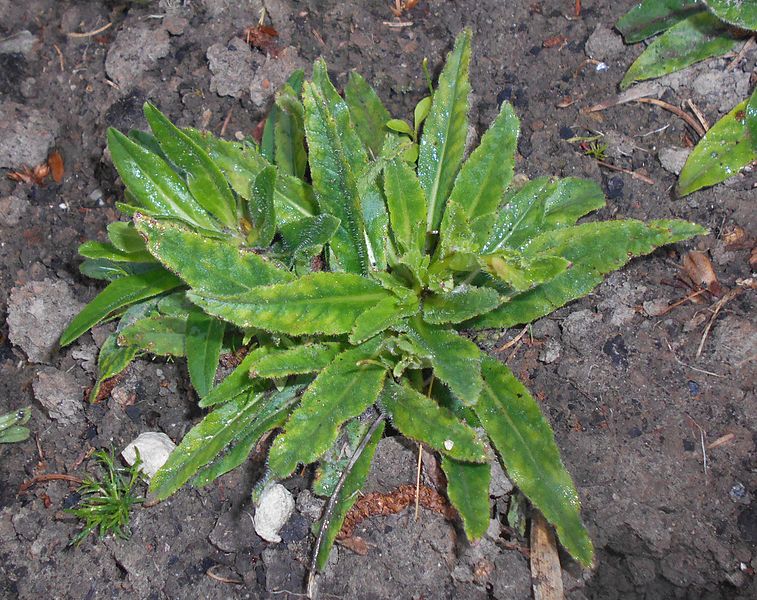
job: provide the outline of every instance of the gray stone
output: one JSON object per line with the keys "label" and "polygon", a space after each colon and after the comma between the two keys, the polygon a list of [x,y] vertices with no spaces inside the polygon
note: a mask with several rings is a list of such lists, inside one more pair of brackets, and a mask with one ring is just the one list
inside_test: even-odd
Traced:
{"label": "gray stone", "polygon": [[4,101],[0,106],[0,168],[18,168],[24,166],[35,166],[45,161],[59,131],[60,126],[58,122],[47,113],[9,101]]}
{"label": "gray stone", "polygon": [[256,540],[260,543],[254,531],[253,521],[251,515],[245,511],[236,511],[230,510],[220,515],[213,529],[208,536],[209,541],[217,548],[223,552],[229,553],[238,552],[243,549],[250,547],[253,541]]}
{"label": "gray stone", "polygon": [[189,24],[188,20],[186,18],[176,15],[170,14],[163,18],[162,26],[172,35],[177,36],[182,35]]}
{"label": "gray stone", "polygon": [[38,39],[29,30],[22,30],[0,42],[0,54],[10,54],[17,53],[27,55],[31,52]]}
{"label": "gray stone", "polygon": [[494,460],[491,465],[490,496],[498,498],[508,495],[513,491],[513,485],[505,473],[498,460]]}
{"label": "gray stone", "polygon": [[7,227],[15,227],[29,208],[29,202],[14,195],[10,195],[0,199],[0,226]]}
{"label": "gray stone", "polygon": [[265,566],[266,588],[267,592],[279,592],[297,590],[301,589],[306,575],[306,569],[304,564],[294,558],[288,548],[283,547],[279,548],[274,547],[265,549],[262,553],[262,559]]}
{"label": "gray stone", "polygon": [[585,45],[585,51],[588,56],[594,59],[601,61],[610,62],[623,55],[625,51],[625,47],[621,37],[607,26],[600,24],[594,30],[588,39]]}
{"label": "gray stone", "polygon": [[561,351],[561,345],[555,338],[547,338],[544,342],[543,346],[539,353],[539,360],[546,364],[550,364],[556,361],[560,357]]}
{"label": "gray stone", "polygon": [[176,448],[175,444],[165,433],[159,432],[144,432],[124,448],[121,454],[125,461],[130,465],[136,464],[138,450],[141,461],[140,471],[144,474],[147,479],[151,479],[160,468],[164,465],[172,451]]}
{"label": "gray stone", "polygon": [[265,540],[272,543],[277,543],[281,541],[279,532],[294,511],[295,504],[292,495],[283,485],[276,483],[265,488],[261,495],[255,512],[254,523],[256,533]]}
{"label": "gray stone", "polygon": [[10,295],[7,322],[9,330],[9,337],[12,343],[20,347],[26,354],[30,362],[46,362],[57,345],[58,339],[70,321],[84,306],[73,295],[69,286],[61,280],[46,279],[42,281],[31,281],[20,287],[12,288]]}
{"label": "gray stone", "polygon": [[256,63],[249,45],[240,38],[235,37],[227,44],[218,43],[209,47],[206,54],[212,74],[210,85],[210,90],[221,96],[231,96],[237,98],[242,97],[249,87],[251,81],[254,77],[254,71]]}
{"label": "gray stone", "polygon": [[108,51],[105,63],[106,72],[109,78],[117,84],[122,91],[130,89],[139,79],[141,74],[153,68],[158,60],[166,56],[170,50],[169,34],[164,28],[154,29],[144,26],[127,26],[118,32],[115,40]]}
{"label": "gray stone", "polygon": [[300,513],[312,521],[316,521],[320,518],[326,501],[321,499],[313,495],[308,488],[299,493],[296,499],[296,508]]}
{"label": "gray stone", "polygon": [[294,70],[305,67],[306,63],[299,55],[296,47],[288,47],[279,51],[276,57],[269,56],[265,58],[265,62],[259,67],[251,81],[248,81],[251,100],[253,104],[259,107],[263,107],[279,88],[283,85]]}
{"label": "gray stone", "polygon": [[78,422],[81,417],[83,397],[83,388],[76,380],[72,373],[65,371],[60,371],[52,367],[44,367],[38,373],[33,385],[34,396],[47,411],[50,418],[59,422],[63,425],[68,425]]}
{"label": "gray stone", "polygon": [[588,352],[593,351],[585,342],[587,338],[592,336],[595,331],[597,325],[602,319],[602,315],[589,310],[580,310],[569,314],[561,323],[562,331],[563,341],[580,351]]}
{"label": "gray stone", "polygon": [[364,487],[365,492],[381,492],[386,493],[392,491],[402,484],[414,483],[417,469],[417,448],[412,448],[407,441],[399,437],[388,437],[380,440],[372,462],[370,471]]}
{"label": "gray stone", "polygon": [[670,148],[662,148],[658,153],[658,158],[663,168],[669,172],[679,175],[691,151],[690,149]]}

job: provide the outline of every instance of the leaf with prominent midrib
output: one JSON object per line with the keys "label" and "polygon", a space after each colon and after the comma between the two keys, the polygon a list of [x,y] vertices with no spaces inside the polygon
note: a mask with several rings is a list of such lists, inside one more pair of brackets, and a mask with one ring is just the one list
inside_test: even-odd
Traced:
{"label": "leaf with prominent midrib", "polygon": [[254,387],[258,388],[260,387],[250,376],[250,368],[259,359],[267,354],[268,347],[252,349],[235,368],[232,372],[228,375],[216,386],[209,391],[199,402],[199,407],[204,408],[229,401],[239,395],[248,391]]}
{"label": "leaf with prominent midrib", "polygon": [[361,75],[356,72],[352,71],[344,91],[344,98],[350,112],[351,119],[354,124],[357,133],[366,148],[374,157],[378,157],[381,151],[386,133],[386,123],[391,117],[373,88],[369,85]]}
{"label": "leaf with prominent midrib", "polygon": [[613,221],[588,223],[546,232],[536,237],[526,248],[524,258],[542,254],[561,257],[570,261],[572,266],[550,281],[514,297],[490,313],[478,317],[466,323],[465,327],[478,329],[491,328],[504,328],[532,321],[548,314],[570,301],[584,296],[602,281],[604,275],[620,268],[633,257],[648,254],[657,247],[706,233],[705,229],[698,225],[682,221],[668,220],[651,221],[647,223],[634,220]]}
{"label": "leaf with prominent midrib", "polygon": [[414,294],[406,298],[388,297],[378,303],[373,307],[360,315],[356,320],[349,337],[350,343],[354,344],[359,343],[399,323],[402,319],[417,314],[419,307],[419,300]]}
{"label": "leaf with prominent midrib", "polygon": [[433,400],[411,388],[406,384],[402,385],[388,379],[378,401],[390,419],[393,426],[406,437],[422,442],[441,453],[457,460],[479,463],[487,462],[486,450],[476,434],[475,430],[460,420],[450,411]]}
{"label": "leaf with prominent midrib", "polygon": [[125,370],[128,366],[136,357],[140,353],[140,349],[134,346],[129,346],[123,347],[118,345],[117,340],[117,334],[110,334],[103,343],[98,354],[98,377],[89,395],[89,401],[92,402],[98,397],[102,383]]}
{"label": "leaf with prominent midrib", "polygon": [[275,190],[277,175],[275,167],[269,166],[262,170],[256,177],[253,183],[248,204],[252,230],[247,237],[248,244],[260,247],[268,247],[276,234],[276,221],[274,203]]}
{"label": "leaf with prominent midrib", "polygon": [[159,268],[140,274],[130,275],[114,280],[89,303],[71,322],[61,336],[60,345],[65,346],[73,342],[84,333],[117,310],[144,299],[153,297],[182,285],[182,281],[164,269]]}
{"label": "leaf with prominent midrib", "polygon": [[255,288],[245,293],[221,297],[210,297],[195,293],[188,294],[189,299],[207,312],[242,327],[253,327],[295,335],[313,334],[317,333],[334,334],[348,333],[360,315],[391,294],[376,283],[359,275],[348,273],[317,272],[306,275],[292,282]]}
{"label": "leaf with prominent midrib", "polygon": [[186,325],[186,349],[187,365],[191,383],[201,398],[207,395],[213,385],[218,365],[226,325],[223,321],[209,316],[199,310],[191,310]]}
{"label": "leaf with prominent midrib", "polygon": [[328,366],[321,371],[305,392],[299,405],[291,415],[284,428],[284,432],[277,437],[269,452],[269,467],[276,477],[281,478],[289,476],[299,464],[307,465],[317,460],[334,442],[338,436],[340,424],[360,414],[376,400],[383,385],[386,370],[373,361],[382,340],[375,338],[368,342],[341,354]]}
{"label": "leaf with prominent midrib", "polygon": [[753,136],[748,127],[750,110],[752,119],[757,123],[757,89],[749,100],[743,101],[713,125],[690,153],[679,177],[677,192],[682,197],[702,188],[715,185],[737,174],[741,169],[757,160],[757,124]]}
{"label": "leaf with prominent midrib", "polygon": [[325,343],[300,344],[284,350],[273,349],[252,364],[251,371],[251,377],[274,378],[282,378],[290,375],[317,372],[328,366],[343,349],[343,344],[335,342],[327,342]]}
{"label": "leaf with prominent midrib", "polygon": [[459,323],[465,321],[481,314],[485,314],[499,306],[501,300],[499,295],[494,289],[477,287],[462,283],[450,292],[433,294],[425,299],[423,307],[424,320],[431,324]]}
{"label": "leaf with prominent midrib", "polygon": [[518,487],[555,527],[561,542],[574,558],[588,567],[593,561],[593,546],[580,517],[580,501],[572,480],[562,463],[552,430],[542,414],[539,407],[526,388],[516,379],[505,365],[494,359],[485,357],[482,367],[484,385],[479,402],[474,406],[474,410],[502,459],[508,475]]}
{"label": "leaf with prominent midrib", "polygon": [[644,0],[637,4],[617,21],[615,27],[623,36],[627,44],[636,43],[663,31],[687,17],[699,12],[706,10],[700,0]]}
{"label": "leaf with prominent midrib", "polygon": [[447,496],[461,517],[467,538],[472,541],[483,536],[488,529],[490,522],[489,488],[491,477],[491,467],[488,463],[478,464],[458,461],[443,455],[441,465],[447,480]]}
{"label": "leaf with prominent midrib", "polygon": [[282,172],[301,179],[304,177],[307,164],[307,154],[304,143],[304,114],[303,107],[299,99],[304,73],[298,69],[296,81],[291,76],[288,83],[278,92],[276,97],[277,117],[274,124],[274,145],[275,163]]}
{"label": "leaf with prominent midrib", "polygon": [[197,202],[206,210],[220,220],[223,224],[232,229],[237,228],[236,201],[223,174],[201,147],[172,123],[154,106],[148,102],[144,106],[144,114],[155,137],[169,160],[185,172],[187,179],[187,186]]}
{"label": "leaf with prominent midrib", "polygon": [[141,215],[135,215],[135,222],[138,230],[148,238],[147,246],[150,251],[165,267],[178,275],[194,290],[199,293],[216,296],[238,294],[254,288],[280,282],[291,281],[295,276],[289,272],[279,268],[263,257],[251,251],[244,251],[231,242],[205,237],[189,229],[174,223],[152,219]]}
{"label": "leaf with prominent midrib", "polygon": [[632,83],[657,77],[681,70],[686,67],[714,56],[720,56],[734,50],[739,43],[729,31],[729,26],[707,11],[692,15],[672,26],[651,43],[629,68],[620,85],[621,89],[629,87]]}
{"label": "leaf with prominent midrib", "polygon": [[395,158],[386,163],[383,170],[384,188],[393,235],[401,253],[409,252],[414,249],[421,253],[424,251],[426,236],[425,221],[427,212],[426,197],[424,192],[413,169],[403,159]]}
{"label": "leaf with prominent midrib", "polygon": [[187,315],[171,315],[155,314],[139,320],[119,331],[118,336],[118,343],[122,346],[133,346],[157,356],[168,356],[181,357],[185,355]]}
{"label": "leaf with prominent midrib", "polygon": [[426,230],[430,233],[439,230],[446,202],[462,162],[468,130],[468,96],[470,92],[468,73],[471,51],[470,44],[472,31],[466,30],[457,37],[454,48],[449,54],[444,68],[439,78],[428,117],[425,121],[419,147],[418,164],[418,177],[428,200]]}

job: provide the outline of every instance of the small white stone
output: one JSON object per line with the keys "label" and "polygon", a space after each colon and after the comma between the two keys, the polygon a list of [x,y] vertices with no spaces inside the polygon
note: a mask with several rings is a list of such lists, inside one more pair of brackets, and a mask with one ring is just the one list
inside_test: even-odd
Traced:
{"label": "small white stone", "polygon": [[444,446],[447,451],[451,451],[454,445],[454,443],[453,441],[449,439],[444,441]]}
{"label": "small white stone", "polygon": [[290,517],[296,505],[291,494],[283,485],[276,483],[265,488],[261,495],[254,517],[254,525],[256,533],[267,542],[278,543],[282,541],[278,533]]}
{"label": "small white stone", "polygon": [[152,478],[155,474],[166,462],[170,454],[177,447],[170,438],[165,434],[161,432],[146,432],[141,434],[134,440],[124,448],[121,454],[124,459],[129,465],[133,465],[136,461],[136,451],[138,450],[142,462],[140,469],[148,480]]}

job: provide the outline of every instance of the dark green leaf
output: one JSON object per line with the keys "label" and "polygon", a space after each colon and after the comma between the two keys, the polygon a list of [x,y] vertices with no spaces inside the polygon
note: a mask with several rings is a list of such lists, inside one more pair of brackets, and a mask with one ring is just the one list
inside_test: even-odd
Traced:
{"label": "dark green leaf", "polygon": [[395,428],[406,437],[422,442],[441,453],[454,459],[469,462],[482,463],[488,460],[485,449],[474,429],[458,419],[453,413],[437,404],[434,400],[410,388],[407,384],[401,385],[388,379],[378,400]]}
{"label": "dark green leaf", "polygon": [[207,297],[194,293],[188,294],[191,300],[206,311],[242,327],[254,327],[296,335],[302,335],[318,333],[331,334],[348,333],[352,328],[356,318],[391,294],[372,281],[356,274],[316,272],[306,275],[292,282],[256,288],[245,293],[217,298]]}
{"label": "dark green leaf", "polygon": [[191,382],[200,397],[205,397],[213,385],[221,351],[226,324],[222,321],[209,316],[198,310],[191,310],[186,325],[186,346],[187,366]]}
{"label": "dark green leaf", "polygon": [[441,465],[447,480],[447,496],[462,518],[464,528],[467,538],[472,541],[482,537],[488,529],[490,522],[489,487],[491,476],[491,467],[488,463],[476,464],[454,460],[448,456],[443,456]]}
{"label": "dark green leaf", "polygon": [[337,439],[331,447],[319,460],[311,488],[315,495],[325,497],[332,496],[343,472],[362,443],[376,416],[376,409],[371,407],[362,414],[348,421],[342,426],[341,431]]}
{"label": "dark green leaf", "polygon": [[753,31],[757,31],[757,0],[703,0],[710,11],[723,21],[740,28]]}
{"label": "dark green leaf", "polygon": [[274,196],[277,176],[276,167],[270,166],[262,170],[255,179],[250,193],[249,212],[251,220],[252,230],[247,237],[248,244],[260,247],[267,247],[273,239],[276,232],[276,222],[274,204]]}
{"label": "dark green leaf", "polygon": [[623,90],[635,82],[658,77],[674,72],[711,57],[724,55],[733,50],[738,43],[731,34],[728,26],[707,11],[694,14],[674,25],[650,44],[631,66],[621,82],[620,86]]}
{"label": "dark green leaf", "polygon": [[301,90],[294,90],[290,85],[286,85],[277,95],[276,104],[279,110],[274,126],[274,145],[275,163],[282,172],[301,179],[304,177],[307,164],[307,155],[304,143],[304,110],[298,97]]}
{"label": "dark green leaf", "polygon": [[402,159],[396,158],[387,162],[384,168],[384,189],[394,238],[401,252],[407,252],[414,248],[420,253],[424,252],[426,236],[425,222],[427,211],[425,194],[412,168]]}
{"label": "dark green leaf", "polygon": [[238,366],[216,386],[209,391],[199,402],[199,406],[203,408],[226,402],[256,387],[256,383],[251,379],[249,374],[251,366],[268,352],[267,348],[258,348],[250,351],[244,358]]}
{"label": "dark green leaf", "polygon": [[187,316],[180,316],[155,314],[137,321],[121,330],[118,335],[118,344],[122,346],[133,346],[154,355],[176,357],[185,356],[185,349]]}
{"label": "dark green leaf", "polygon": [[684,196],[702,188],[717,184],[735,175],[744,167],[757,160],[757,147],[748,126],[749,103],[752,104],[752,119],[757,120],[757,91],[755,91],[750,100],[742,102],[711,127],[691,152],[680,174],[677,189],[679,195]]}
{"label": "dark green leaf", "polygon": [[78,251],[81,256],[92,259],[105,259],[109,261],[120,263],[123,262],[142,263],[146,262],[155,263],[154,259],[146,249],[133,253],[127,253],[112,244],[93,241],[88,241],[80,245]]}
{"label": "dark green leaf", "polygon": [[73,320],[62,334],[60,340],[60,345],[65,346],[73,342],[84,333],[117,310],[141,300],[158,295],[182,285],[182,281],[162,268],[140,274],[130,275],[113,281],[88,304]]}
{"label": "dark green leaf", "polygon": [[282,244],[286,252],[294,257],[310,257],[320,253],[324,245],[328,243],[335,233],[339,225],[339,219],[327,214],[322,214],[314,217],[308,217],[288,223],[280,228]]}
{"label": "dark green leaf", "polygon": [[478,403],[474,409],[502,460],[509,476],[518,487],[555,527],[561,542],[574,558],[586,566],[592,565],[593,557],[593,546],[580,517],[580,501],[572,480],[562,463],[552,430],[540,411],[539,407],[526,388],[516,379],[505,365],[487,356],[483,362],[484,387]]}
{"label": "dark green leaf", "polygon": [[287,422],[283,433],[277,437],[269,452],[269,467],[276,477],[283,478],[289,476],[299,463],[305,465],[316,461],[334,442],[338,436],[340,424],[360,414],[376,400],[384,382],[385,370],[373,362],[380,342],[377,338],[342,353],[328,366],[321,371],[302,397],[302,401]]}
{"label": "dark green leaf", "polygon": [[335,342],[307,344],[300,344],[284,350],[272,350],[252,364],[250,377],[275,378],[280,378],[295,374],[305,374],[319,371],[328,366],[343,349],[343,345]]}
{"label": "dark green leaf", "polygon": [[468,73],[471,51],[470,46],[471,34],[470,30],[466,30],[457,37],[454,48],[450,53],[437,85],[429,115],[426,120],[420,142],[418,161],[418,176],[428,202],[427,223],[426,228],[429,233],[439,231],[446,202],[462,162],[468,130],[468,96],[470,92]]}
{"label": "dark green leaf", "polygon": [[618,20],[615,26],[623,36],[627,44],[636,43],[663,31],[682,20],[698,12],[702,12],[705,8],[700,0],[644,0],[635,5],[631,10]]}
{"label": "dark green leaf", "polygon": [[493,288],[480,288],[465,284],[461,284],[450,292],[434,294],[425,299],[423,307],[424,320],[431,324],[459,323],[479,315],[487,313],[496,308],[501,302],[499,295]]}
{"label": "dark green leaf", "polygon": [[357,133],[367,150],[376,158],[381,152],[386,133],[385,124],[391,118],[389,113],[374,90],[365,80],[362,76],[355,72],[350,72],[349,79],[344,91],[344,98],[349,108],[351,120],[354,124]]}
{"label": "dark green leaf", "polygon": [[98,357],[98,377],[90,393],[89,400],[91,402],[95,401],[99,393],[102,383],[120,373],[127,368],[140,352],[139,348],[135,346],[119,346],[117,340],[117,334],[111,334],[103,343],[100,349]]}
{"label": "dark green leaf", "polygon": [[372,337],[397,324],[403,319],[417,313],[419,309],[419,300],[414,294],[407,298],[389,297],[382,300],[362,314],[357,318],[349,337],[350,343],[356,344]]}
{"label": "dark green leaf", "polygon": [[571,267],[571,262],[560,256],[541,255],[527,256],[515,251],[501,251],[495,254],[484,255],[479,257],[487,272],[504,282],[516,292],[523,292],[554,279],[559,274]]}
{"label": "dark green leaf", "polygon": [[156,107],[149,103],[145,103],[144,114],[155,137],[169,160],[187,173],[187,185],[198,204],[228,227],[235,230],[238,226],[238,219],[236,213],[236,201],[223,174],[201,147],[168,120]]}

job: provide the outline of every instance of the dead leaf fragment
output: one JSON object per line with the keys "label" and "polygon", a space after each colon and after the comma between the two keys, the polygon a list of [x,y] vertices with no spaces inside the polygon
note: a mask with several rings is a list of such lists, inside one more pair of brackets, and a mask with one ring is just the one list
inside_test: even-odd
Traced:
{"label": "dead leaf fragment", "polygon": [[245,40],[251,47],[256,48],[269,54],[275,58],[278,54],[279,50],[276,40],[279,34],[275,28],[257,23],[256,25],[247,27],[243,31]]}
{"label": "dead leaf fragment", "polygon": [[353,536],[345,538],[339,539],[338,538],[337,543],[342,546],[361,556],[365,556],[368,554],[370,546],[361,536]]}
{"label": "dead leaf fragment", "polygon": [[544,40],[542,46],[545,48],[551,48],[559,46],[561,48],[567,43],[568,39],[565,35],[557,35],[548,38]]}
{"label": "dead leaf fragment", "polygon": [[55,182],[59,184],[62,182],[64,174],[64,163],[61,154],[56,150],[51,153],[48,158],[47,163],[53,178]]}
{"label": "dead leaf fragment", "polygon": [[696,287],[706,289],[715,296],[722,296],[723,290],[719,282],[711,262],[706,252],[696,251],[692,251],[683,256],[682,267],[684,273]]}

